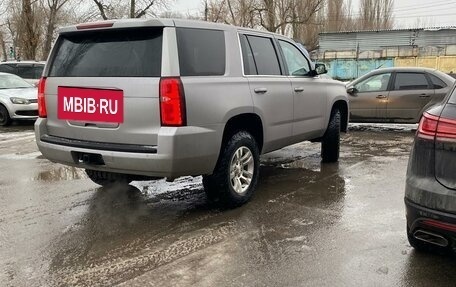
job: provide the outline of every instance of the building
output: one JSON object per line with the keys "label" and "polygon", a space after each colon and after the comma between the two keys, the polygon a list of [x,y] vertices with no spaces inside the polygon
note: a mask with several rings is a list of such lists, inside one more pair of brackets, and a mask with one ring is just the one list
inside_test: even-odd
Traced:
{"label": "building", "polygon": [[368,31],[360,31],[319,33],[319,50],[315,56],[318,61],[326,64],[330,75],[334,78],[344,80],[353,79],[379,67],[408,66],[417,66],[435,68],[447,73],[456,72],[456,26],[449,27],[404,29]]}

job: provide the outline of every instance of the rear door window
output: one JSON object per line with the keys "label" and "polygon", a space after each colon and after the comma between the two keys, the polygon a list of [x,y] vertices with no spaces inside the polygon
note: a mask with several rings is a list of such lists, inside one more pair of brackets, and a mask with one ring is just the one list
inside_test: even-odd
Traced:
{"label": "rear door window", "polygon": [[176,28],[179,58],[180,72],[181,76],[211,76],[224,75],[226,58],[225,39],[224,32],[217,30],[196,29],[190,28]]}
{"label": "rear door window", "polygon": [[424,73],[397,73],[395,79],[394,90],[416,90],[429,89],[430,87],[427,79]]}
{"label": "rear door window", "polygon": [[133,29],[117,29],[68,33],[60,35],[59,39],[56,45],[57,51],[51,63],[50,74],[51,77],[159,77],[161,73],[162,37],[162,28],[137,28]]}
{"label": "rear door window", "polygon": [[275,49],[271,38],[255,36],[248,35],[247,38],[253,53],[254,60],[257,69],[258,75],[281,75],[281,71],[277,54]]}
{"label": "rear door window", "polygon": [[9,73],[17,75],[17,70],[16,65],[12,64],[4,64],[0,65],[0,72]]}

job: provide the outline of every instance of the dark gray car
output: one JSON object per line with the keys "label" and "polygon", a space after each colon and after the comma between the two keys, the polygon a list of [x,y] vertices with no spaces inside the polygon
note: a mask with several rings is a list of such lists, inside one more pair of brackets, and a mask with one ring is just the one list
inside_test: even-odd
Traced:
{"label": "dark gray car", "polygon": [[444,250],[456,248],[456,93],[454,89],[442,103],[433,107],[425,112],[421,119],[410,157],[407,175],[405,193],[405,200],[407,219],[407,233],[410,244],[417,249],[421,250],[433,247]]}
{"label": "dark gray car", "polygon": [[350,120],[353,122],[381,122],[404,123],[416,123],[419,121],[423,111],[442,100],[454,83],[455,79],[448,75],[435,69],[421,68],[385,68],[375,70],[347,84],[350,103]]}

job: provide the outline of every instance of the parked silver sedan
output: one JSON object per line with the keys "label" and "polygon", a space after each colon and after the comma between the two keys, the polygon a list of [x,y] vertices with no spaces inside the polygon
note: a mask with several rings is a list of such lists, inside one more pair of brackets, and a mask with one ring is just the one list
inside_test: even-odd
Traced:
{"label": "parked silver sedan", "polygon": [[350,105],[350,120],[353,122],[383,122],[406,123],[418,123],[424,110],[437,103],[441,102],[452,86],[455,81],[455,79],[448,75],[435,69],[421,68],[385,68],[375,70],[347,84],[347,91],[349,95]]}
{"label": "parked silver sedan", "polygon": [[36,119],[38,115],[37,94],[37,88],[16,75],[5,73],[0,73],[0,126],[7,126],[14,120],[31,120]]}

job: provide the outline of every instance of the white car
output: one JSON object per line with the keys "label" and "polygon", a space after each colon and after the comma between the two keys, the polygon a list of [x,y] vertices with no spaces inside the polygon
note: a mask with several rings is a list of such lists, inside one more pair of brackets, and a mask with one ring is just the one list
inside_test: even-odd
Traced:
{"label": "white car", "polygon": [[38,118],[37,92],[37,88],[33,85],[27,82],[18,76],[6,73],[0,73],[0,126],[7,126],[14,120],[32,120]]}

